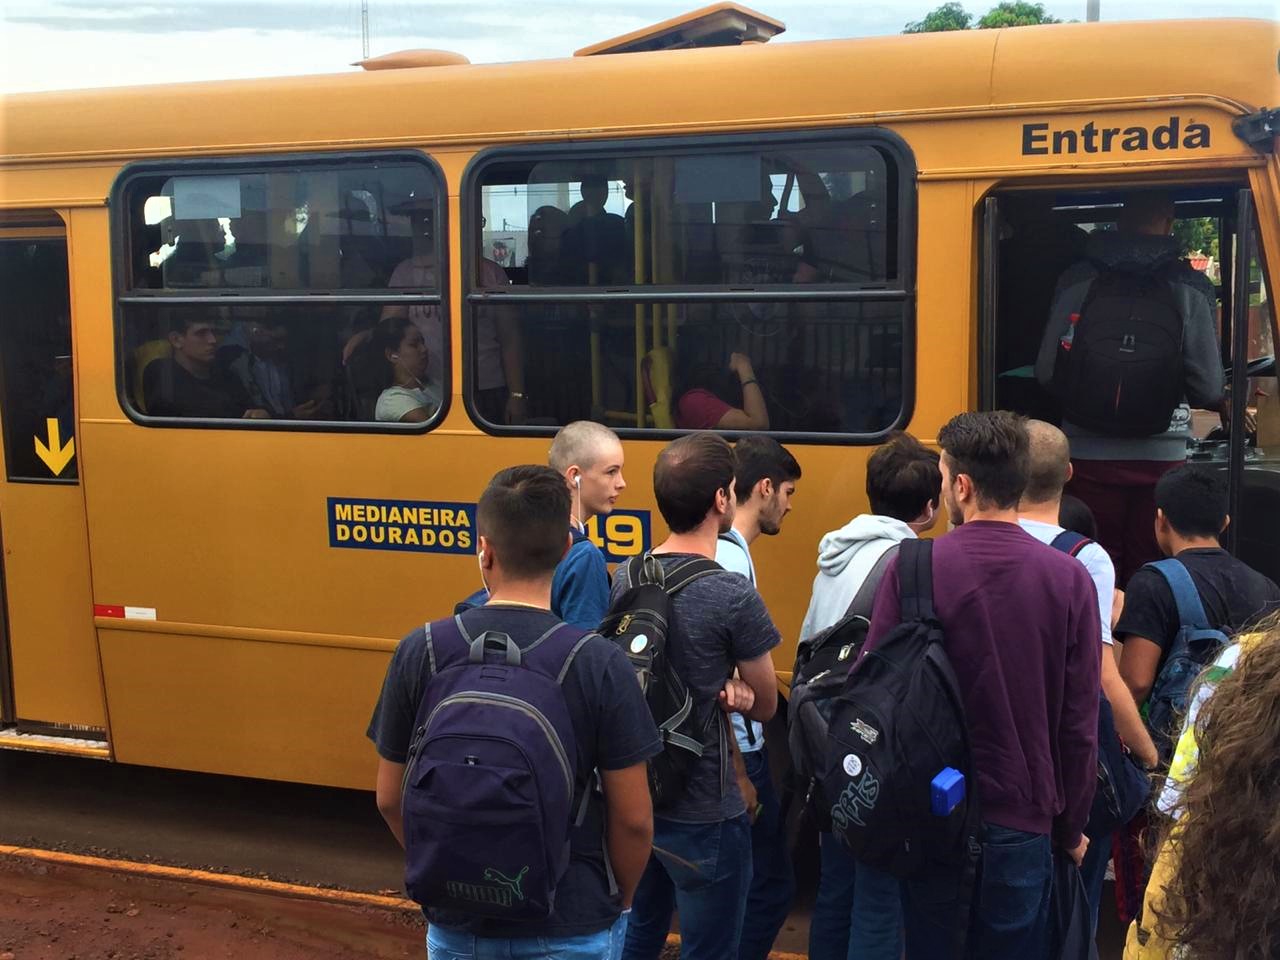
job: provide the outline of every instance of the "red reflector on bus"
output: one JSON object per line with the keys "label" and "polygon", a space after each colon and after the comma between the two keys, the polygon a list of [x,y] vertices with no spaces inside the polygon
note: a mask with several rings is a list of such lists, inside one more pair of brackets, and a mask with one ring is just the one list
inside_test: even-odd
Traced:
{"label": "red reflector on bus", "polygon": [[94,616],[99,617],[125,619],[125,609],[123,605],[94,604]]}

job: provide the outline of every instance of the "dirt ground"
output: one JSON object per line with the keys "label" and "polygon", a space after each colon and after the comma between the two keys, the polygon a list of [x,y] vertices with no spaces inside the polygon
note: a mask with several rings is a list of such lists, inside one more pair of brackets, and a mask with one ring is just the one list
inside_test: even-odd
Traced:
{"label": "dirt ground", "polygon": [[382,960],[425,957],[423,922],[411,912],[342,905],[221,889],[204,885],[154,880],[19,859],[0,858],[0,960],[314,960],[319,957]]}

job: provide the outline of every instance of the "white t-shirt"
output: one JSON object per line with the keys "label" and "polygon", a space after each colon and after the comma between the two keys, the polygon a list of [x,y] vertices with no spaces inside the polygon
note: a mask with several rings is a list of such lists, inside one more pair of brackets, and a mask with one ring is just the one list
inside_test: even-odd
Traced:
{"label": "white t-shirt", "polygon": [[[738,573],[748,579],[753,586],[757,586],[754,565],[746,541],[738,531],[732,529],[717,541],[716,562],[727,570]],[[740,752],[756,752],[764,746],[764,727],[759,722],[751,721],[751,737],[748,736],[747,720],[740,713],[731,713],[730,720]]]}
{"label": "white t-shirt", "polygon": [[[1075,555],[1084,565],[1094,583],[1098,596],[1098,602],[1101,621],[1101,637],[1104,644],[1112,645],[1111,618],[1114,603],[1115,573],[1113,562],[1103,547],[1095,542],[1090,542]],[[1061,526],[1028,519],[1020,519],[1019,523],[1022,528],[1042,543],[1048,545],[1065,530]]]}
{"label": "white t-shirt", "polygon": [[377,400],[375,410],[375,419],[380,422],[399,422],[404,415],[414,410],[425,409],[429,418],[434,415],[440,405],[439,398],[431,391],[425,387],[414,388],[399,386],[393,386],[382,391]]}

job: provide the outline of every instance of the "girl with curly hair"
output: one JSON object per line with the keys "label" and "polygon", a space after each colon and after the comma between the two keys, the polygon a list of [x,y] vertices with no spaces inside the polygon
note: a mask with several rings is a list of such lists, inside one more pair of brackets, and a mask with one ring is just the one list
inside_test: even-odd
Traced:
{"label": "girl with curly hair", "polygon": [[1160,806],[1175,817],[1149,884],[1142,917],[1130,929],[1125,959],[1168,957],[1189,960],[1274,960],[1280,956],[1280,618],[1274,618],[1226,650],[1206,673],[1206,685],[1193,704],[1193,712],[1179,745]]}

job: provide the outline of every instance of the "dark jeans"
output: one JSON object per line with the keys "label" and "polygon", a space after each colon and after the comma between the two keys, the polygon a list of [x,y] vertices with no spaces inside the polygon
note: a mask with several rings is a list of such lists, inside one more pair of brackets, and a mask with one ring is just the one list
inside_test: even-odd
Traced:
{"label": "dark jeans", "polygon": [[1089,904],[1093,931],[1096,935],[1107,866],[1112,850],[1112,834],[1091,840],[1081,866],[1081,872]]}
{"label": "dark jeans", "polygon": [[[980,960],[1028,960],[1047,956],[1048,922],[1052,876],[1052,851],[1050,838],[986,823],[967,939],[966,956]],[[958,876],[936,875],[906,883],[906,947],[908,960],[955,960],[954,942],[959,912]]]}
{"label": "dark jeans", "polygon": [[752,877],[743,924],[738,954],[739,960],[766,960],[789,912],[795,888],[793,871],[782,820],[780,803],[771,777],[767,747],[755,751],[743,752],[743,758],[747,774],[756,789],[760,812],[751,830]]}
{"label": "dark jeans", "polygon": [[743,917],[751,881],[751,837],[748,817],[744,814],[731,820],[711,823],[688,824],[655,817],[654,850],[636,892],[627,928],[623,960],[656,960],[670,930],[674,910],[680,914],[681,960],[737,960]]}
{"label": "dark jeans", "polygon": [[820,833],[821,870],[818,890],[810,925],[809,960],[899,960],[902,953],[902,885],[896,878],[855,861],[849,852],[831,833]]}

